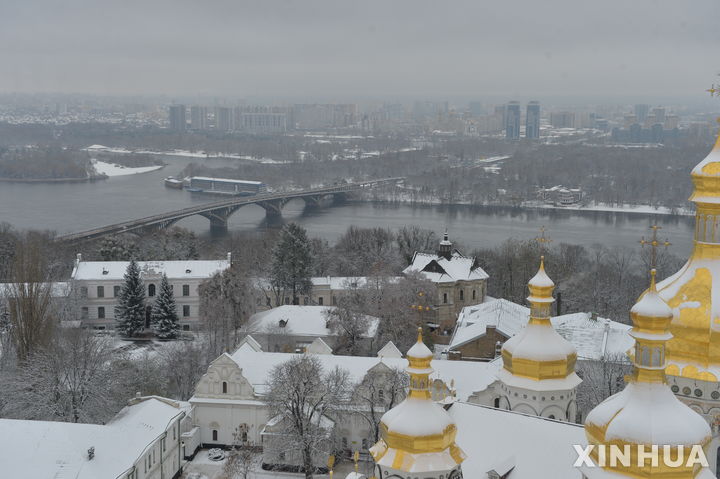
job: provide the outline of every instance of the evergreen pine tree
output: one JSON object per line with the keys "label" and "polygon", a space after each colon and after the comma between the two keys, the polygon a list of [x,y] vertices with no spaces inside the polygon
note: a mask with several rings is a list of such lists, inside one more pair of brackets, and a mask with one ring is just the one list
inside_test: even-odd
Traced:
{"label": "evergreen pine tree", "polygon": [[290,223],[284,227],[280,234],[280,238],[273,251],[271,271],[271,282],[274,289],[278,292],[290,291],[292,294],[293,304],[299,304],[298,296],[308,294],[312,288],[311,278],[313,263],[310,241],[307,236],[306,230],[294,223]]}
{"label": "evergreen pine tree", "polygon": [[144,286],[140,277],[140,271],[136,262],[133,259],[128,266],[124,278],[124,284],[122,285],[118,302],[114,310],[117,323],[116,329],[123,335],[127,337],[132,337],[144,329],[145,317],[145,291]]}
{"label": "evergreen pine tree", "polygon": [[173,339],[177,337],[179,329],[177,312],[173,292],[165,274],[163,274],[159,292],[154,303],[152,313],[152,327],[157,337],[161,339]]}

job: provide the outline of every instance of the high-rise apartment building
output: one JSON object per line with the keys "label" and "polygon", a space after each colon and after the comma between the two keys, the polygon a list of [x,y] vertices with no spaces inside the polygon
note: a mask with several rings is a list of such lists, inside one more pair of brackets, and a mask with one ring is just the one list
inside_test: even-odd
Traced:
{"label": "high-rise apartment building", "polygon": [[185,105],[178,104],[176,105],[171,105],[169,108],[169,121],[170,129],[176,131],[186,131],[186,109]]}
{"label": "high-rise apartment building", "polygon": [[512,101],[507,104],[506,111],[506,121],[505,125],[506,135],[506,139],[515,140],[519,140],[520,136],[520,123],[521,116],[520,107],[520,103],[516,101]]}
{"label": "high-rise apartment building", "polygon": [[636,104],[634,107],[634,113],[639,123],[644,123],[648,115],[650,108],[650,106],[646,104]]}
{"label": "high-rise apartment building", "polygon": [[525,135],[527,139],[539,139],[540,135],[540,103],[536,101],[532,101],[527,104],[526,115],[526,135]]}
{"label": "high-rise apartment building", "polygon": [[232,108],[226,107],[216,107],[215,112],[215,129],[222,131],[233,131],[233,112]]}
{"label": "high-rise apartment building", "polygon": [[550,121],[551,125],[555,128],[575,128],[575,114],[572,112],[562,111],[560,112],[555,112],[551,113],[550,117]]}
{"label": "high-rise apartment building", "polygon": [[207,107],[201,106],[192,106],[190,109],[190,126],[192,130],[203,130],[207,129]]}

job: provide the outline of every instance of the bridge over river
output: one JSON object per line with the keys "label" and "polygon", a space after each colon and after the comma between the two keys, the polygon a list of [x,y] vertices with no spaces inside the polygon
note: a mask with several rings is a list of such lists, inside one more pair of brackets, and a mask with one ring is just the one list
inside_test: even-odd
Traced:
{"label": "bridge over river", "polygon": [[236,211],[245,205],[256,204],[264,208],[268,217],[276,217],[281,215],[282,209],[291,199],[302,198],[308,207],[317,207],[324,199],[331,197],[337,201],[343,201],[349,194],[379,186],[394,185],[405,178],[397,177],[342,184],[333,186],[292,192],[270,193],[249,197],[234,197],[220,201],[205,203],[200,205],[106,226],[86,231],[64,235],[56,237],[56,241],[71,242],[89,240],[120,233],[131,232],[141,232],[154,229],[169,227],[184,218],[195,215],[203,216],[209,220],[211,231],[216,232],[227,231],[227,219]]}

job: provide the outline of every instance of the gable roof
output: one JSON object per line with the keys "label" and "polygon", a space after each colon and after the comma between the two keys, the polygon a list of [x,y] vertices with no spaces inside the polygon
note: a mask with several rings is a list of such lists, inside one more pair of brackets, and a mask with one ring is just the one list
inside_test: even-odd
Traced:
{"label": "gable roof", "polygon": [[[465,401],[474,391],[483,390],[496,379],[495,375],[503,365],[498,361],[486,363],[466,361],[433,360],[432,365],[434,372],[430,379],[440,379],[448,385],[454,380],[458,398]],[[266,393],[269,374],[275,366],[285,362],[299,355],[290,353],[259,352],[246,347],[241,347],[230,356],[242,370],[242,374],[254,388],[256,394],[261,395]],[[405,358],[344,356],[338,355],[317,355],[326,371],[338,367],[348,371],[351,381],[355,383],[361,382],[369,370],[381,363],[392,368],[406,369],[408,362]]]}
{"label": "gable roof", "polygon": [[[198,260],[176,261],[137,261],[142,277],[161,277],[163,273],[170,279],[206,279],[230,267],[230,260]],[[130,263],[129,261],[77,261],[71,276],[72,280],[122,280]]]}
{"label": "gable roof", "polygon": [[[252,315],[244,329],[247,333],[270,334],[285,334],[297,336],[320,337],[326,337],[336,335],[326,326],[327,320],[326,313],[335,310],[335,306],[317,306],[283,305],[278,307]],[[376,335],[380,319],[368,315],[368,328],[363,337],[370,338]],[[280,327],[280,321],[285,321],[284,326]]]}
{"label": "gable roof", "polygon": [[481,267],[477,266],[475,258],[466,257],[455,250],[449,259],[435,254],[415,252],[411,263],[402,273],[407,274],[417,272],[434,282],[441,283],[487,279],[489,276]]}
{"label": "gable roof", "polygon": [[[558,316],[551,318],[552,325],[560,335],[575,346],[579,359],[601,359],[613,355],[624,354],[635,343],[628,333],[632,326],[601,318],[594,319],[590,313],[580,312]],[[500,333],[509,338],[519,333],[527,324],[530,312],[529,308],[504,299],[495,299],[484,303],[463,308],[460,314],[448,349],[454,350],[485,335],[488,327],[495,327]]]}
{"label": "gable roof", "polygon": [[587,445],[583,426],[474,404],[458,402],[449,407],[449,412],[457,427],[456,443],[469,455],[462,465],[464,477],[480,478],[487,477],[487,471],[507,468],[512,462],[513,468],[508,477],[514,479],[581,479],[581,471],[573,466],[578,456],[572,445]]}
{"label": "gable roof", "polygon": [[[163,398],[148,397],[134,400],[134,404],[124,408],[106,425],[68,423],[44,421],[0,419],[0,435],[13,439],[5,442],[0,450],[0,461],[3,465],[3,472],[10,477],[67,478],[79,479],[114,478],[120,477],[127,472],[144,452],[146,447],[160,437],[175,417],[184,413],[179,404]],[[95,447],[95,455],[92,460],[88,460],[87,449]]]}

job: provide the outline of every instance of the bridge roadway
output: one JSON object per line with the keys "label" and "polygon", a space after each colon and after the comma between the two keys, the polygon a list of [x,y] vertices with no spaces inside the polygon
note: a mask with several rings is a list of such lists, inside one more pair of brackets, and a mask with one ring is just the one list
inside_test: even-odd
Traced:
{"label": "bridge roadway", "polygon": [[275,193],[264,194],[250,197],[234,197],[225,200],[207,203],[183,209],[119,223],[81,232],[58,236],[55,241],[66,242],[71,242],[95,239],[114,234],[129,232],[140,232],[149,230],[169,227],[184,218],[195,215],[206,217],[210,222],[211,231],[216,232],[227,231],[227,221],[230,215],[243,206],[256,204],[264,208],[268,217],[276,217],[281,215],[282,208],[292,199],[302,198],[308,207],[317,207],[323,199],[332,196],[335,200],[344,199],[349,193],[385,185],[395,184],[405,178],[396,177],[353,183],[348,183],[334,186],[293,192]]}

